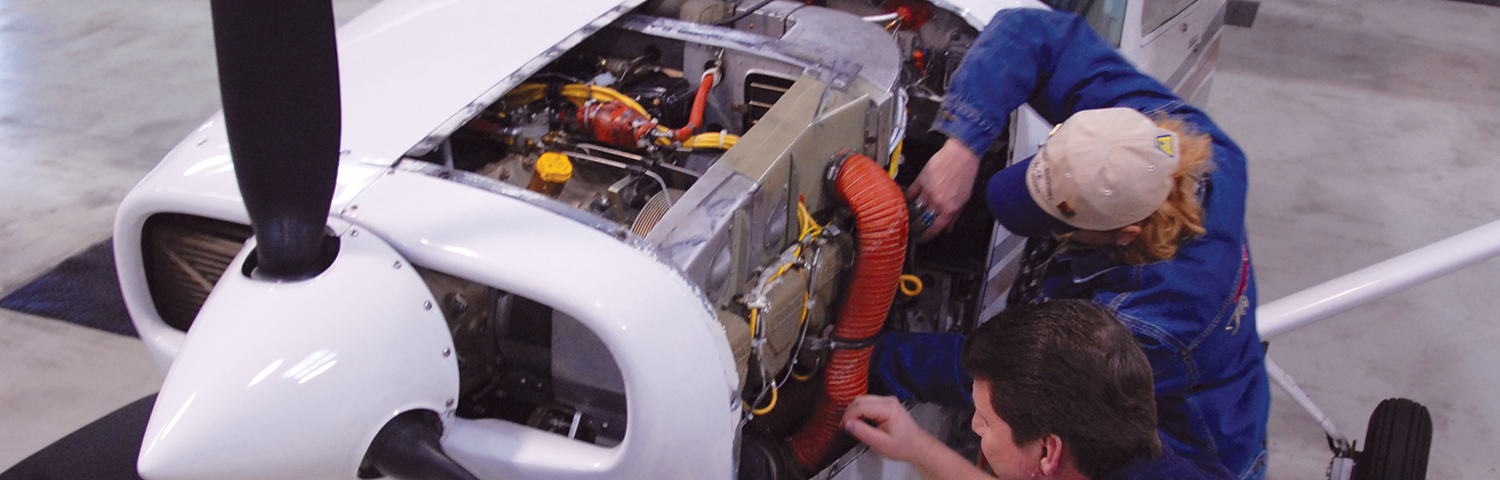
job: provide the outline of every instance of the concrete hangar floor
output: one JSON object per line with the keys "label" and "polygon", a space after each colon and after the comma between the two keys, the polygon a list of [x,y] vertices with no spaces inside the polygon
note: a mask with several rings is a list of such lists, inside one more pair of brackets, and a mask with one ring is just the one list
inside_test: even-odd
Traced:
{"label": "concrete hangar floor", "polygon": [[[1250,155],[1249,225],[1262,298],[1269,301],[1500,218],[1500,66],[1500,7],[1446,0],[1264,0],[1251,28],[1227,28],[1208,110]],[[60,262],[109,237],[118,200],[173,146],[219,107],[207,1],[135,0],[100,2],[23,0],[0,5],[0,146],[0,289],[8,295]],[[1270,351],[1349,436],[1360,439],[1370,412],[1385,397],[1410,397],[1430,407],[1435,429],[1429,472],[1432,478],[1490,478],[1500,472],[1500,382],[1492,369],[1500,363],[1500,299],[1500,261],[1492,260],[1273,339]],[[8,467],[80,426],[158,389],[163,378],[137,339],[0,309],[0,470]],[[1322,478],[1329,456],[1322,431],[1278,389],[1272,406],[1270,479]],[[363,0],[335,1],[339,19],[344,22],[375,3]]]}

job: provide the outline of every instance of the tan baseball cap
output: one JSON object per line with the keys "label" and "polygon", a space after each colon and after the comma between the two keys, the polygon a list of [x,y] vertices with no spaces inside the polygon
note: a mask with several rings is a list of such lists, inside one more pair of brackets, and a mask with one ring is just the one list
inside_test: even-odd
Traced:
{"label": "tan baseball cap", "polygon": [[1078,112],[1061,124],[1035,156],[995,174],[988,186],[988,200],[992,211],[1006,228],[1018,234],[1032,236],[1047,233],[1063,233],[1077,229],[1102,231],[1120,228],[1145,219],[1162,205],[1175,185],[1172,177],[1179,163],[1177,134],[1159,127],[1142,113],[1130,108],[1109,108]]}

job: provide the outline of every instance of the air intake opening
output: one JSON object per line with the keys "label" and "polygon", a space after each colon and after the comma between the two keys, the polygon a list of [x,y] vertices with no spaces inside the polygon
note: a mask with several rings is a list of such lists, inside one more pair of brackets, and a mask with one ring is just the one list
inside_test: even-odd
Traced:
{"label": "air intake opening", "polygon": [[252,233],[250,226],[190,215],[165,213],[151,216],[143,227],[142,252],[148,288],[158,313],[167,324],[181,331],[188,330],[211,290]]}

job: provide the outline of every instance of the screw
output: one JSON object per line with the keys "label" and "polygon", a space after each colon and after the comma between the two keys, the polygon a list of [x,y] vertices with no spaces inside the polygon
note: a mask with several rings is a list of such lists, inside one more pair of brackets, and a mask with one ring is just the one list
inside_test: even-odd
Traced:
{"label": "screw", "polygon": [[429,301],[425,301],[424,300],[423,305],[424,310],[431,310],[432,308],[432,303]]}
{"label": "screw", "polygon": [[359,231],[357,230],[352,230],[350,234],[351,237],[356,237],[359,235]]}
{"label": "screw", "polygon": [[448,407],[451,407],[455,405],[456,401],[455,399],[451,398],[447,400],[445,405]]}
{"label": "screw", "polygon": [[460,294],[455,293],[450,296],[449,300],[450,308],[454,313],[459,314],[464,313],[467,309],[469,304],[466,299]]}
{"label": "screw", "polygon": [[452,355],[452,350],[448,348],[444,348],[442,351],[442,355],[445,359],[446,358]]}
{"label": "screw", "polygon": [[401,268],[402,264],[402,262],[398,260],[393,262],[392,267],[397,269]]}

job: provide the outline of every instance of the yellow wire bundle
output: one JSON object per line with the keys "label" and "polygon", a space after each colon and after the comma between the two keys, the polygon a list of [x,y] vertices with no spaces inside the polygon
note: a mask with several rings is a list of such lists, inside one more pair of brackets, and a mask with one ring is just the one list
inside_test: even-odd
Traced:
{"label": "yellow wire bundle", "polygon": [[691,149],[708,148],[724,149],[726,150],[733,147],[740,138],[735,135],[722,132],[712,132],[695,135],[683,143],[683,147]]}

